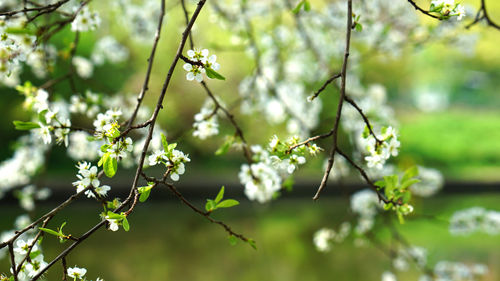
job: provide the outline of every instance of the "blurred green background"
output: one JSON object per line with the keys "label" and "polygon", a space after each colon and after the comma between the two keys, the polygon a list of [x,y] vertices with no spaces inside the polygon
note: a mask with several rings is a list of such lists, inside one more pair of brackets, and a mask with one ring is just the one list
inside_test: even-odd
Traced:
{"label": "blurred green background", "polygon": [[[314,204],[308,197],[303,199],[283,199],[264,206],[252,204],[243,199],[241,206],[216,215],[234,228],[257,241],[258,251],[242,244],[230,247],[224,231],[173,200],[140,205],[130,218],[131,233],[99,231],[68,257],[68,264],[87,267],[89,278],[101,277],[107,280],[338,280],[380,280],[380,274],[390,267],[390,261],[373,246],[354,248],[352,239],[334,246],[331,253],[319,253],[313,247],[312,234],[321,227],[333,227],[351,214],[347,211],[349,202],[347,197],[327,197]],[[471,29],[479,34],[476,50],[470,57],[442,43],[431,43],[419,49],[406,48],[398,59],[375,58],[362,62],[364,84],[379,83],[387,87],[390,103],[396,110],[402,145],[398,163],[414,163],[439,169],[450,182],[500,182],[500,49],[500,32],[484,26],[477,26]],[[471,189],[468,194],[444,195],[415,202],[417,214],[434,216],[439,219],[413,217],[404,225],[398,227],[413,244],[428,248],[430,264],[442,260],[485,263],[491,270],[483,280],[499,280],[500,246],[498,237],[479,234],[462,237],[450,236],[446,221],[455,210],[479,205],[498,211],[499,193],[477,194]],[[209,140],[200,147],[200,141],[189,137],[184,131],[189,128],[205,97],[199,85],[185,81],[183,69],[177,68],[160,121],[171,139],[183,142],[183,148],[194,158],[184,180],[199,181],[200,174],[215,179],[235,181],[242,159],[238,152],[214,160],[213,151],[222,143],[220,139]],[[123,64],[99,66],[94,71],[95,79],[77,81],[77,87],[89,87],[100,93],[122,93],[134,95],[140,90],[150,46],[135,44],[116,26],[108,26],[108,31],[131,50],[131,58]],[[152,104],[155,100],[176,47],[180,32],[174,32],[184,23],[177,5],[172,10],[165,25],[146,102]],[[253,66],[241,50],[217,50],[222,73],[229,79],[224,83],[210,82],[212,89],[221,95],[228,105],[239,99],[236,90],[239,82]],[[11,156],[14,140],[23,133],[14,130],[11,121],[27,118],[21,107],[22,97],[11,89],[2,88],[0,108],[5,117],[0,119],[1,146],[0,160]],[[100,209],[90,204],[79,202],[54,220],[54,225],[67,220],[72,222],[66,228],[73,233],[82,233],[98,221]],[[73,162],[66,157],[62,149],[55,148],[51,156],[52,165],[38,181],[42,183],[58,181],[69,188],[74,176]],[[250,142],[263,144],[273,132],[284,128],[252,127],[252,123],[265,122],[263,117],[255,116],[246,121],[243,115],[235,114],[246,130]],[[434,111],[423,111],[418,108],[418,96],[425,93],[431,88],[447,99],[447,107]],[[194,35],[198,44],[215,50],[219,41],[228,40],[230,34],[214,26],[209,34],[195,29]],[[17,205],[1,203],[0,230],[10,229],[15,216],[23,213]],[[311,194],[322,174],[320,160],[299,170],[299,178],[314,179]],[[83,33],[77,55],[89,56],[95,39],[93,33]],[[54,257],[65,246],[50,237],[44,242],[46,257]],[[489,14],[500,23],[500,2],[488,1]],[[67,29],[53,40],[61,46],[73,40],[72,33]],[[58,203],[48,202],[41,205],[31,217],[37,217]],[[57,266],[48,273],[48,280],[59,280],[61,268]],[[69,98],[67,85],[63,84],[56,88],[56,94]],[[417,280],[418,273],[412,270],[400,280]],[[203,12],[198,26],[209,24],[208,13]],[[21,79],[41,82],[26,71]],[[242,186],[233,185],[232,191],[242,196]],[[388,233],[381,231],[377,235],[387,243]],[[7,271],[5,259],[0,262],[0,272]],[[477,6],[479,1],[462,1]],[[436,24],[425,18],[421,18],[424,23]],[[67,62],[62,61],[58,76]],[[202,208],[204,201],[195,201]]]}
{"label": "blurred green background", "polygon": [[[373,281],[380,280],[381,273],[391,268],[391,262],[386,255],[369,242],[361,247],[354,246],[353,238],[348,238],[345,242],[333,245],[330,253],[317,252],[311,243],[314,232],[323,227],[333,227],[352,215],[345,211],[348,207],[348,198],[323,198],[317,204],[303,199],[279,200],[268,206],[250,204],[246,201],[231,210],[213,214],[215,218],[225,220],[236,232],[241,232],[257,241],[257,251],[245,244],[229,245],[226,233],[218,226],[211,224],[176,201],[150,203],[140,206],[129,218],[131,230],[127,233],[122,230],[116,233],[100,229],[66,258],[69,266],[87,267],[87,277],[94,279],[98,276],[107,280],[276,280],[295,280],[299,281],[320,280],[360,280]],[[497,208],[500,196],[493,194],[477,195],[445,195],[416,202],[416,208],[435,218],[412,217],[403,225],[396,226],[413,245],[427,247],[429,264],[433,265],[440,260],[459,261],[470,264],[483,263],[489,267],[489,273],[481,280],[490,281],[498,280],[500,259],[500,244],[497,236],[478,233],[467,236],[450,236],[446,219],[457,209],[478,205],[491,209]],[[98,222],[98,207],[83,203],[77,204],[53,220],[54,225],[70,220],[65,230],[72,233],[82,233]],[[54,257],[69,244],[60,244],[55,237],[46,237],[44,243],[45,257]],[[417,280],[421,273],[412,266],[410,270],[399,274],[399,280]],[[48,280],[59,280],[62,268],[59,263],[47,273]],[[2,217],[11,217],[22,212],[8,206],[1,206]],[[390,246],[391,242],[387,228],[376,233],[377,238]],[[11,222],[3,219],[0,226],[3,230],[11,227]],[[37,215],[49,210],[49,206],[43,204]],[[0,270],[6,270],[6,262],[4,258]],[[202,206],[204,202],[196,201],[197,206]]]}

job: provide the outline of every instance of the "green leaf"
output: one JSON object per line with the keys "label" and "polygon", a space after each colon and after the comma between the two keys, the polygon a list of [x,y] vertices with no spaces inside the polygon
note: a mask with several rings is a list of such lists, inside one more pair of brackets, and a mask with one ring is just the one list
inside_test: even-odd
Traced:
{"label": "green leaf", "polygon": [[162,132],[161,135],[161,139],[162,145],[166,153],[167,150],[168,152],[168,143],[166,137]]}
{"label": "green leaf", "polygon": [[237,237],[236,237],[233,235],[229,235],[228,239],[231,246],[232,244],[232,246],[236,245],[238,240]]}
{"label": "green leaf", "polygon": [[364,129],[362,135],[363,138],[367,138],[370,134],[370,130],[367,125]]}
{"label": "green leaf", "polygon": [[404,192],[401,198],[402,198],[403,203],[408,203],[410,201],[411,197],[411,192]]}
{"label": "green leaf", "polygon": [[231,147],[234,141],[234,136],[228,136],[223,144],[219,147],[215,153],[216,156],[222,155],[227,153]]}
{"label": "green leaf", "polygon": [[226,78],[214,70],[209,67],[207,67],[205,68],[207,77],[211,78],[212,79],[225,80]]}
{"label": "green leaf", "polygon": [[377,187],[382,188],[384,188],[386,184],[386,182],[382,180],[380,180],[374,183]]}
{"label": "green leaf", "polygon": [[15,120],[17,121],[13,121],[13,123],[15,127],[16,130],[29,130],[33,129],[40,128],[40,126],[38,123],[32,122],[26,122]]}
{"label": "green leaf", "polygon": [[357,32],[361,32],[363,29],[362,25],[358,23],[356,23],[355,28]]}
{"label": "green leaf", "polygon": [[122,224],[123,228],[125,231],[129,231],[130,229],[129,223],[126,217],[124,219],[123,217]]}
{"label": "green leaf", "polygon": [[388,210],[392,208],[393,206],[393,204],[391,203],[386,203],[388,204],[384,204],[383,208],[385,209],[383,210]]}
{"label": "green leaf", "polygon": [[18,27],[9,27],[5,29],[5,32],[11,34],[20,34],[35,35],[35,31],[28,28],[28,26],[26,27],[22,27],[24,28]]}
{"label": "green leaf", "polygon": [[418,174],[418,167],[416,166],[412,166],[411,168],[407,169],[404,173],[403,177],[402,178],[402,182],[406,181],[407,180],[417,176]]}
{"label": "green leaf", "polygon": [[227,208],[232,207],[240,204],[239,203],[237,200],[232,199],[228,199],[226,200],[225,200],[216,205],[216,208]]}
{"label": "green leaf", "polygon": [[125,216],[120,214],[117,214],[111,211],[109,211],[107,212],[107,216],[110,220],[111,219],[121,220],[125,218]]}
{"label": "green leaf", "polygon": [[420,182],[420,180],[418,179],[410,179],[403,182],[402,181],[401,188],[404,189],[405,189],[414,184]]}
{"label": "green leaf", "polygon": [[63,232],[62,231],[64,227],[66,224],[66,222],[63,222],[61,226],[57,229],[60,231],[58,232],[62,234]]}
{"label": "green leaf", "polygon": [[109,156],[109,153],[104,153],[106,154],[103,154],[98,162],[98,167],[101,167],[106,160]]}
{"label": "green leaf", "polygon": [[39,230],[46,232],[46,233],[60,237],[65,237],[64,235],[51,229],[45,228],[40,227]]}
{"label": "green leaf", "polygon": [[224,192],[224,186],[222,186],[218,194],[215,199],[215,203],[219,203],[223,198]]}
{"label": "green leaf", "polygon": [[48,111],[48,109],[45,109],[38,113],[38,117],[41,123],[46,124],[47,124],[47,122],[45,116],[45,115]]}
{"label": "green leaf", "polygon": [[175,149],[177,147],[177,143],[171,143],[173,144],[169,144],[167,148],[167,151],[171,151]]}
{"label": "green leaf", "polygon": [[397,211],[397,216],[400,223],[400,224],[404,224],[405,223],[404,216],[400,211]]}
{"label": "green leaf", "polygon": [[305,0],[304,3],[304,10],[307,12],[311,10],[311,7],[309,1]]}
{"label": "green leaf", "polygon": [[139,201],[142,203],[146,201],[150,195],[151,189],[152,188],[149,188],[139,194],[141,194],[139,198]]}
{"label": "green leaf", "polygon": [[292,8],[292,12],[295,14],[297,14],[301,9],[304,4],[304,0],[302,0],[302,2],[301,0],[293,10]]}
{"label": "green leaf", "polygon": [[210,212],[216,209],[216,204],[214,200],[208,199],[207,200],[207,204],[206,202],[205,208],[207,212]]}
{"label": "green leaf", "polygon": [[[104,161],[103,165],[104,173],[105,173],[107,177],[111,178],[116,174],[117,170],[117,159],[108,155]],[[109,154],[108,152],[107,154]]]}
{"label": "green leaf", "polygon": [[248,239],[247,242],[250,246],[256,250],[257,250],[256,243],[253,239]]}
{"label": "green leaf", "polygon": [[38,250],[36,251],[34,251],[30,252],[30,259],[34,259],[42,253]]}

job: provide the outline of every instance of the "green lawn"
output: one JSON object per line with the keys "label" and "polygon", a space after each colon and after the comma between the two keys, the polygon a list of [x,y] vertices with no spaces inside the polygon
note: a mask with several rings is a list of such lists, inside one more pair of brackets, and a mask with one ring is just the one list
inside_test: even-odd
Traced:
{"label": "green lawn", "polygon": [[421,113],[411,112],[398,115],[401,122],[401,157],[410,157],[418,163],[439,169],[450,179],[459,180],[500,181],[500,113],[496,111],[465,109],[456,108],[437,113]]}

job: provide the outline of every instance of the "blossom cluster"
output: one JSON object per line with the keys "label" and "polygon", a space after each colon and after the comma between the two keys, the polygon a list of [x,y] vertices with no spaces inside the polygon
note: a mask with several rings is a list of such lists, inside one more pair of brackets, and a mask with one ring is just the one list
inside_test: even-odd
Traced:
{"label": "blossom cluster", "polygon": [[26,186],[19,190],[16,190],[14,194],[18,199],[21,207],[28,211],[33,211],[35,207],[35,200],[44,200],[49,197],[51,193],[50,189],[46,188],[37,188],[35,185],[31,184]]}
{"label": "blossom cluster", "polygon": [[77,187],[77,193],[78,193],[91,186],[92,188],[85,191],[86,197],[96,197],[96,194],[102,197],[106,197],[107,193],[111,188],[107,185],[100,185],[100,181],[98,175],[98,170],[96,166],[91,166],[91,163],[85,162],[79,162],[76,167],[78,168],[77,181],[73,182],[73,186]]}
{"label": "blossom cluster", "polygon": [[111,3],[114,7],[115,14],[124,30],[129,32],[129,38],[141,44],[148,44],[152,42],[152,39],[155,35],[157,27],[156,19],[158,19],[161,11],[159,2],[154,0],[144,0],[140,1],[124,0],[118,0]]}
{"label": "blossom cluster", "polygon": [[481,276],[483,276],[488,273],[488,267],[482,264],[477,264],[467,265],[461,262],[439,261],[434,268],[434,278],[428,277],[423,277],[418,280],[421,281],[429,281],[433,280],[442,281],[476,281]]}
{"label": "blossom cluster", "polygon": [[358,222],[355,228],[356,233],[363,234],[372,229],[374,225],[375,217],[378,211],[382,208],[382,204],[379,199],[377,194],[371,190],[365,189],[366,190],[359,191],[353,194],[351,197],[350,205],[353,212],[359,215]]}
{"label": "blossom cluster", "polygon": [[296,135],[283,142],[275,134],[270,141],[266,150],[257,144],[251,147],[254,163],[250,164],[242,164],[239,176],[240,181],[245,187],[245,194],[251,200],[256,200],[260,203],[264,203],[269,201],[274,198],[282,187],[283,179],[294,173],[299,165],[305,164],[306,160],[305,156],[307,152],[312,155],[314,155],[319,152],[320,148],[314,144],[307,146],[300,146],[289,152],[290,147],[297,144],[299,139]]}
{"label": "blossom cluster", "polygon": [[[21,235],[14,243],[13,248],[14,259],[16,266],[19,266],[22,261],[23,263],[18,274],[18,280],[23,281],[31,280],[36,275],[47,265],[47,262],[45,261],[40,241],[35,241],[36,230],[29,230]],[[12,238],[17,230],[23,229],[31,223],[31,220],[28,215],[22,215],[17,217],[15,221],[13,230],[3,231],[0,235],[0,243],[5,242]],[[4,257],[7,251],[6,247],[5,248],[0,249],[0,259]],[[29,250],[30,254],[30,260],[24,260],[25,257]],[[0,277],[4,277],[1,274]]]}
{"label": "blossom cluster", "polygon": [[315,232],[313,239],[314,244],[317,250],[321,252],[327,252],[331,250],[331,243],[334,242],[339,243],[343,242],[350,233],[351,229],[351,225],[347,222],[343,222],[340,226],[337,232],[335,230],[327,228],[323,228]]}
{"label": "blossom cluster", "polygon": [[440,14],[441,17],[445,18],[449,18],[453,16],[456,16],[458,21],[462,19],[465,15],[465,10],[464,6],[458,3],[455,3],[455,0],[433,0],[431,3],[429,11],[434,12]]}
{"label": "blossom cluster", "polygon": [[179,181],[179,176],[185,174],[185,163],[190,162],[190,158],[185,154],[181,151],[175,149],[177,144],[173,143],[168,145],[161,150],[155,150],[148,158],[149,162],[149,166],[154,166],[160,164],[162,164],[166,166],[169,173],[171,179],[175,181]]}
{"label": "blossom cluster", "polygon": [[99,39],[94,46],[93,51],[91,55],[91,60],[97,65],[101,65],[108,61],[114,64],[121,63],[127,60],[129,56],[129,52],[127,48],[118,42],[114,37],[110,36],[106,36]]}
{"label": "blossom cluster", "polygon": [[427,197],[431,196],[435,194],[443,187],[444,183],[444,179],[442,174],[438,170],[430,168],[426,168],[418,165],[419,176],[415,177],[421,181],[410,186],[411,194],[423,197]]}
{"label": "blossom cluster", "polygon": [[42,47],[35,45],[36,37],[27,33],[20,33],[15,31],[24,29],[27,19],[24,17],[13,18],[8,20],[0,19],[0,85],[4,85],[10,87],[14,87],[20,83],[20,74],[22,70],[23,63],[30,66],[33,73],[37,78],[44,78],[47,73],[47,68],[53,66],[56,55],[56,50],[52,45],[48,44]]}
{"label": "blossom cluster", "polygon": [[465,235],[470,234],[477,231],[487,233],[491,235],[495,235],[500,234],[500,212],[492,210],[487,210],[481,207],[475,207],[466,209],[455,212],[452,216],[450,220],[450,224],[449,229],[450,233],[457,235]]}
{"label": "blossom cluster", "polygon": [[186,79],[189,81],[195,80],[199,82],[203,81],[202,74],[207,72],[206,68],[216,71],[220,68],[220,64],[216,62],[217,57],[214,55],[209,56],[209,52],[208,49],[197,49],[193,50],[188,50],[187,52],[188,58],[192,61],[200,64],[185,63],[183,67],[187,72]]}
{"label": "blossom cluster", "polygon": [[47,145],[52,143],[52,133],[55,137],[57,144],[64,144],[67,148],[68,144],[68,137],[70,132],[71,122],[69,118],[69,114],[65,105],[57,102],[51,103],[49,101],[49,95],[47,91],[34,87],[27,81],[24,86],[17,86],[16,88],[21,94],[25,96],[25,100],[23,105],[27,110],[31,110],[35,115],[38,120],[36,120],[38,128],[35,132],[42,141]]}
{"label": "blossom cluster", "polygon": [[219,126],[217,119],[216,110],[215,106],[211,100],[207,100],[201,109],[199,113],[195,114],[194,119],[196,120],[193,124],[194,131],[193,132],[193,136],[197,137],[203,140],[211,136],[217,135],[219,132],[218,128]]}
{"label": "blossom cluster", "polygon": [[[0,199],[3,197],[4,193],[16,186],[20,186],[28,184],[30,180],[39,170],[45,164],[45,153],[48,148],[34,132],[31,132],[29,136],[22,137],[18,142],[19,146],[12,157],[0,163]],[[27,209],[31,208],[31,203],[22,203]],[[18,194],[18,197],[23,198],[30,198],[31,196]]]}
{"label": "blossom cluster", "polygon": [[398,140],[396,130],[390,126],[388,127],[382,127],[381,132],[378,136],[382,142],[380,144],[371,133],[365,132],[364,136],[365,148],[369,155],[365,157],[368,167],[374,167],[381,170],[386,161],[392,156],[397,156],[400,143]]}
{"label": "blossom cluster", "polygon": [[[75,32],[83,32],[90,31],[94,30],[98,28],[101,22],[101,18],[99,16],[98,12],[92,11],[90,10],[88,6],[84,6],[84,7],[80,9],[71,24],[71,30]],[[78,9],[80,8],[75,8]]]}

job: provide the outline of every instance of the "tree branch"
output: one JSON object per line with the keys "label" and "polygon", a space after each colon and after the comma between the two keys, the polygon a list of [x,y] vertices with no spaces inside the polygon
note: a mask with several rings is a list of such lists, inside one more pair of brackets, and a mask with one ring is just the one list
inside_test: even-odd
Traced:
{"label": "tree branch", "polygon": [[346,78],[347,64],[349,55],[351,34],[352,26],[352,0],[347,0],[347,15],[346,38],[345,49],[342,67],[341,75],[341,79],[340,96],[338,102],[337,112],[334,124],[332,129],[333,133],[333,137],[332,146],[328,160],[328,163],[321,182],[316,193],[313,198],[313,200],[318,200],[321,192],[325,188],[332,167],[334,162],[334,156],[336,152],[337,148],[337,143],[338,131],[340,120],[343,103],[345,95],[346,83]]}

